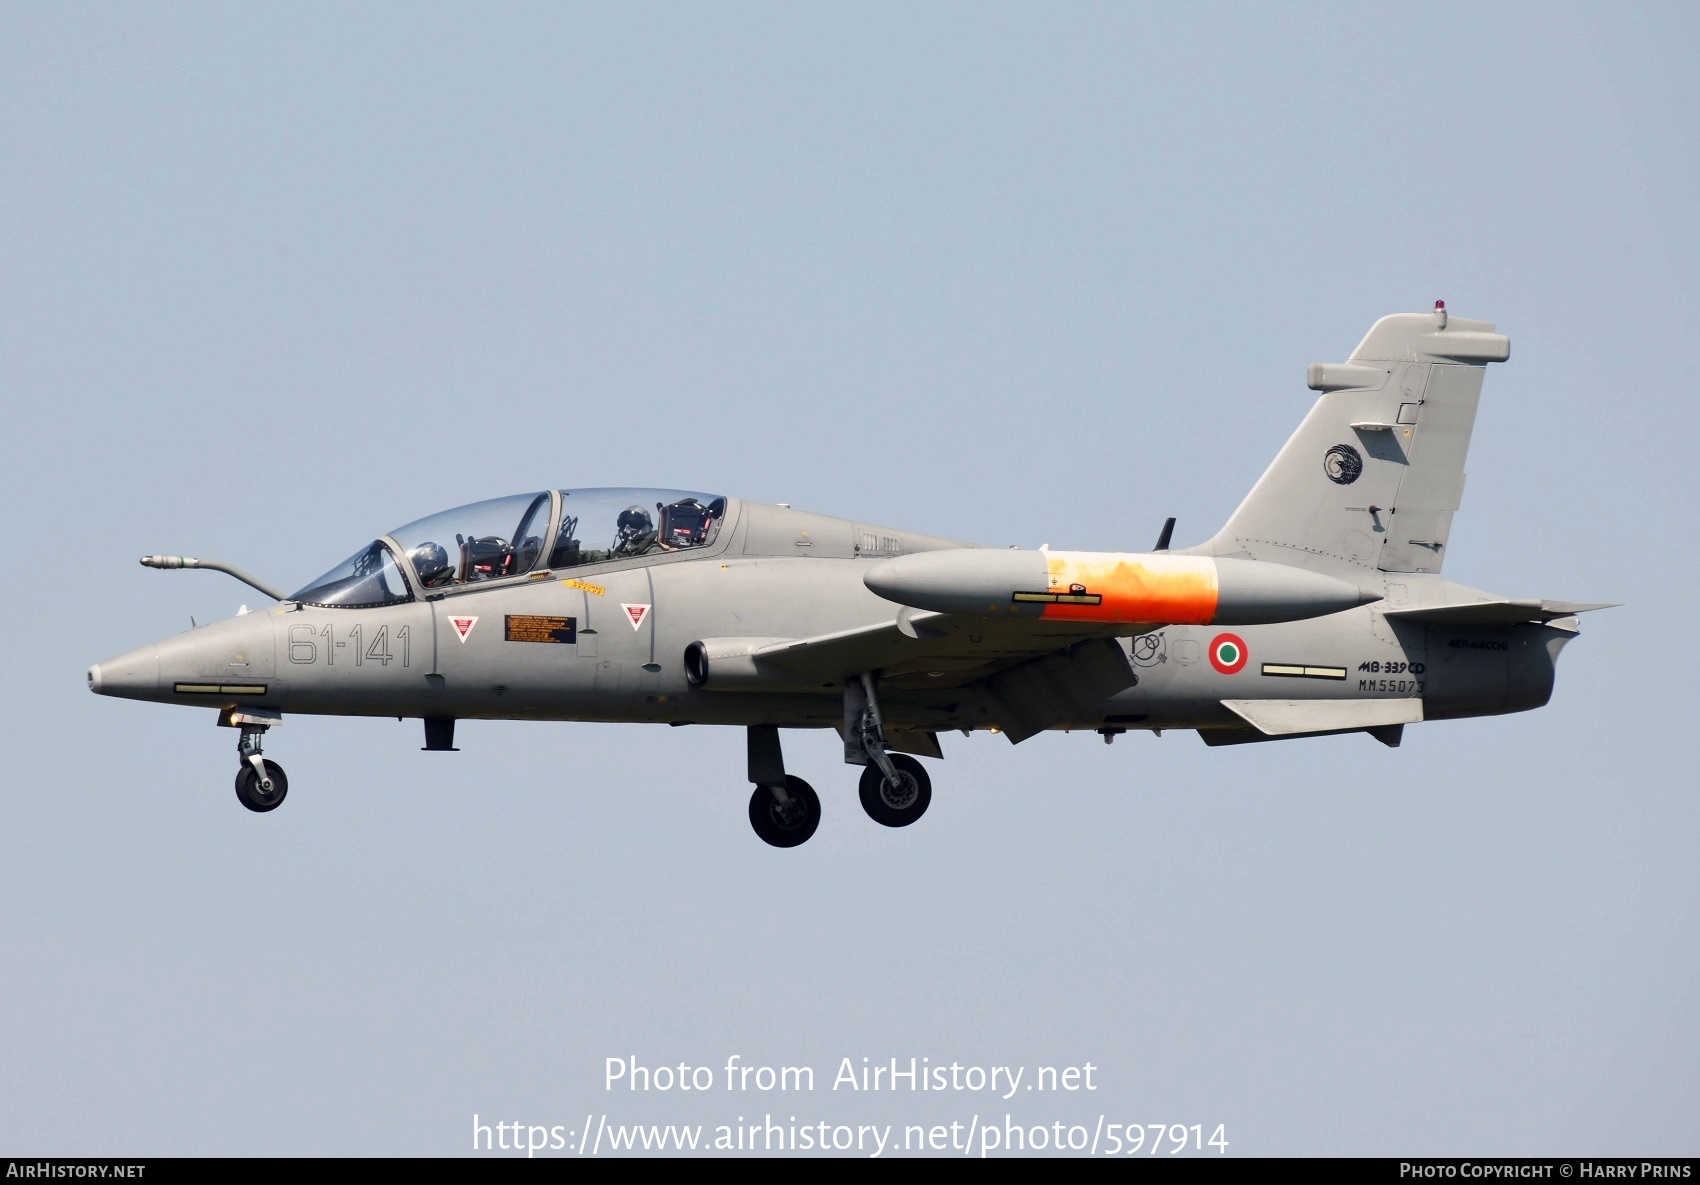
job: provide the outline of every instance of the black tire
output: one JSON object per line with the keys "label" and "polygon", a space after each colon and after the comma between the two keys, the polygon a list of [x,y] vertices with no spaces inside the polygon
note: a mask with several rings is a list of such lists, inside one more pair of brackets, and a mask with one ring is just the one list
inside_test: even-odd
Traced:
{"label": "black tire", "polygon": [[782,848],[795,847],[807,841],[817,829],[821,815],[820,799],[810,784],[796,776],[786,776],[784,788],[792,803],[782,808],[768,787],[757,785],[752,792],[749,805],[750,822],[757,835],[769,845]]}
{"label": "black tire", "polygon": [[867,765],[860,779],[859,790],[860,801],[867,814],[878,823],[890,827],[905,827],[917,821],[927,811],[931,796],[930,778],[923,766],[914,758],[901,754],[891,754],[890,759],[898,775],[898,782],[894,785],[888,785],[882,772],[876,765]]}
{"label": "black tire", "polygon": [[288,790],[288,781],[281,766],[266,758],[264,764],[268,777],[274,785],[270,793],[261,790],[259,776],[252,766],[246,762],[240,767],[235,780],[235,793],[242,805],[252,811],[262,813],[276,809],[283,802]]}

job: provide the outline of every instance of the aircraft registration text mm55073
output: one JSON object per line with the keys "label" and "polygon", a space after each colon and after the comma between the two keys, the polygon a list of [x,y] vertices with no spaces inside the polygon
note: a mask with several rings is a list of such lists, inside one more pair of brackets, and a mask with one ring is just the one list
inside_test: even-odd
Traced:
{"label": "aircraft registration text mm55073", "polygon": [[1307,385],[1320,397],[1221,531],[1196,546],[1171,550],[1172,518],[1146,554],[991,548],[703,492],[645,489],[548,489],[463,506],[394,529],[289,596],[226,564],[172,556],[143,557],[148,567],[221,569],[278,603],[141,647],[89,669],[89,687],[98,694],[201,707],[238,732],[237,798],[252,811],[272,811],[288,793],[283,769],[262,755],[262,738],[288,714],[419,717],[428,751],[452,751],[459,718],[737,725],[747,730],[750,823],[765,842],[786,848],[807,841],[821,818],[818,794],[784,767],[780,728],[837,728],[868,816],[889,827],[912,825],[930,804],[931,779],[917,757],[941,758],[940,733],[991,729],[1017,744],[1046,729],[1093,730],[1108,742],[1129,729],[1195,729],[1210,746],[1359,731],[1393,747],[1411,722],[1524,711],[1548,702],[1558,655],[1593,604],[1494,596],[1441,577],[1485,369],[1509,358],[1509,341],[1488,323],[1449,317],[1439,301],[1433,313],[1383,316],[1344,363],[1311,365]]}

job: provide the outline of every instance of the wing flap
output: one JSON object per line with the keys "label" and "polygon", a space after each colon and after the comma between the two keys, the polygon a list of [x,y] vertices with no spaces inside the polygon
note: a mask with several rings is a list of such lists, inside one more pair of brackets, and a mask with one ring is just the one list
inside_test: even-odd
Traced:
{"label": "wing flap", "polygon": [[939,759],[944,757],[935,732],[921,729],[894,729],[886,729],[885,739],[888,750]]}
{"label": "wing flap", "polygon": [[1019,743],[1055,724],[1083,714],[1094,705],[1133,685],[1137,680],[1129,659],[1118,643],[1110,638],[1077,643],[1066,651],[1040,657],[1012,667],[986,680],[980,690],[999,726],[1012,743]]}

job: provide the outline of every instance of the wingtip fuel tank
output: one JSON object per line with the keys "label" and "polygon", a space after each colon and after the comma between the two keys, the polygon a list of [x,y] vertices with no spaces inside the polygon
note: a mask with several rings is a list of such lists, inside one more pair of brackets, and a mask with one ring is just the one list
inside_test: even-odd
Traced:
{"label": "wingtip fuel tank", "polygon": [[914,554],[884,561],[865,574],[864,584],[879,596],[912,608],[981,617],[1010,617],[1090,623],[1248,625],[1308,619],[1346,610],[1380,598],[1334,576],[1269,562],[1160,553],[1114,553],[965,549]]}

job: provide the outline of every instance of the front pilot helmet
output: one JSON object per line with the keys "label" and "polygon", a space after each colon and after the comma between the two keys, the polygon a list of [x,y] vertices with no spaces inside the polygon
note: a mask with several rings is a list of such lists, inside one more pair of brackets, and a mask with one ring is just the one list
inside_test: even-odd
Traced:
{"label": "front pilot helmet", "polygon": [[631,505],[621,512],[617,520],[616,551],[623,552],[645,545],[654,535],[653,520],[648,511],[640,505]]}
{"label": "front pilot helmet", "polygon": [[429,587],[450,574],[451,567],[446,549],[434,542],[425,542],[414,548],[409,555],[421,583]]}

